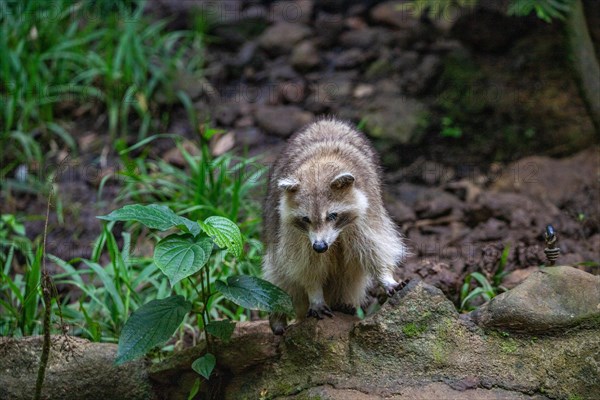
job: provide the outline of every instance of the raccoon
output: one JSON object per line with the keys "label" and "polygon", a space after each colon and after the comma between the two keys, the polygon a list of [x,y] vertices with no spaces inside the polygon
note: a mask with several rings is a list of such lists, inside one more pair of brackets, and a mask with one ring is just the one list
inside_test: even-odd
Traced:
{"label": "raccoon", "polygon": [[[330,118],[314,122],[290,138],[271,171],[263,213],[265,250],[263,269],[265,279],[282,288],[291,296],[298,321],[310,316],[321,319],[325,316],[332,317],[332,310],[353,314],[365,299],[368,287],[373,283],[379,284],[390,297],[399,286],[393,276],[393,272],[404,256],[405,248],[401,237],[383,205],[378,157],[365,136],[345,122]],[[285,316],[275,313],[270,316],[271,328],[275,334],[283,334],[287,323]]]}

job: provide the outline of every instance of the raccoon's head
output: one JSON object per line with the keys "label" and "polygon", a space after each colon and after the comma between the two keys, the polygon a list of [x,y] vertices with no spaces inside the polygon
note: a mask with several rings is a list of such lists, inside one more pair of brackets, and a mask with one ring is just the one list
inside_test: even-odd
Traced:
{"label": "raccoon's head", "polygon": [[278,180],[278,185],[283,193],[280,205],[280,214],[283,221],[306,235],[312,248],[319,253],[324,253],[332,246],[342,231],[353,224],[365,213],[368,206],[367,196],[355,186],[355,176],[349,172],[342,172],[329,176],[292,176]]}

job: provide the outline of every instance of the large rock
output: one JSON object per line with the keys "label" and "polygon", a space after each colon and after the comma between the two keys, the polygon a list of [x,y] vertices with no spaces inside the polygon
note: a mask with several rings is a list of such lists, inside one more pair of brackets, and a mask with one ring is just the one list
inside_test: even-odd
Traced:
{"label": "large rock", "polygon": [[[540,336],[535,339],[525,336],[509,336],[483,331],[459,316],[452,303],[445,298],[440,290],[418,281],[413,281],[376,314],[361,321],[351,317],[335,314],[334,318],[320,321],[311,320],[291,327],[278,344],[277,356],[235,375],[225,389],[225,398],[233,399],[276,398],[310,398],[314,396],[331,399],[376,399],[381,398],[404,399],[446,398],[471,399],[534,399],[578,397],[591,399],[600,389],[600,377],[597,372],[600,337],[595,330],[572,330],[553,336]],[[546,395],[528,396],[532,392]]]}
{"label": "large rock", "polygon": [[[541,399],[593,398],[600,390],[598,367],[600,343],[597,327],[590,325],[557,333],[550,331],[536,337],[485,331],[459,315],[450,301],[436,288],[414,279],[375,314],[362,320],[341,313],[320,321],[313,319],[290,326],[284,336],[273,336],[266,321],[238,324],[229,343],[216,342],[217,367],[210,380],[201,384],[201,398],[250,399],[318,398],[333,399],[419,399],[442,398],[465,399]],[[142,360],[116,368],[113,363],[116,346],[78,341],[79,358],[69,358],[56,347],[52,354],[45,392],[48,399],[186,399],[198,375],[191,368],[191,363],[206,351],[204,344],[184,350],[149,367]],[[8,339],[0,343],[0,399],[32,398],[29,389],[34,381],[39,351],[39,337],[21,340]],[[594,296],[589,287],[581,286],[579,297]]]}
{"label": "large rock", "polygon": [[[133,400],[148,400],[155,399],[146,368],[147,362],[140,360],[119,366],[114,365],[117,346],[113,344],[91,343],[80,338],[70,337],[66,340],[61,336],[53,336],[51,349],[41,398],[53,400],[73,399],[90,400],[124,399]],[[42,337],[38,336],[18,340],[10,338],[0,338],[0,399],[13,400],[29,400],[33,398],[40,356],[42,349]]]}
{"label": "large rock", "polygon": [[482,306],[472,313],[473,320],[480,326],[497,328],[502,330],[535,333],[547,333],[553,330],[562,330],[582,324],[589,324],[600,327],[600,276],[595,276],[571,267],[548,267],[532,274],[522,283],[513,289],[498,296]]}
{"label": "large rock", "polygon": [[553,159],[548,157],[536,156],[526,157],[507,166],[497,177],[492,187],[494,190],[506,192],[519,192],[552,204],[560,208],[568,208],[572,203],[585,205],[585,209],[577,210],[582,212],[596,224],[600,223],[600,209],[598,205],[600,201],[600,148],[596,146],[564,159]]}
{"label": "large rock", "polygon": [[366,105],[363,111],[365,125],[365,129],[369,136],[386,140],[394,144],[415,144],[419,142],[424,132],[423,128],[427,112],[426,107],[417,100],[403,96],[388,95],[379,97],[376,101]]}

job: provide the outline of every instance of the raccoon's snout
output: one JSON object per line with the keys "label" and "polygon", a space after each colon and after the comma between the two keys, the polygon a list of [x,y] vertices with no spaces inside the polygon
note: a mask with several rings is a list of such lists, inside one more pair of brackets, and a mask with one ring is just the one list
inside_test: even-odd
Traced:
{"label": "raccoon's snout", "polygon": [[313,248],[316,252],[321,253],[327,251],[328,247],[327,243],[323,241],[315,241],[313,244]]}

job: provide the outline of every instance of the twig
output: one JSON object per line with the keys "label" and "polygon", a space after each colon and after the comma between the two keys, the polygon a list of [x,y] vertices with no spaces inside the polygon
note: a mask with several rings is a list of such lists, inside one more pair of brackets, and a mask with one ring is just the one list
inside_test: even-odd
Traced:
{"label": "twig", "polygon": [[51,339],[50,335],[51,315],[51,304],[52,298],[51,293],[52,283],[46,268],[46,246],[48,226],[50,208],[53,191],[53,186],[51,183],[48,198],[46,217],[44,228],[42,255],[42,295],[44,300],[43,337],[43,346],[39,364],[35,391],[34,400],[40,400],[50,350]]}

